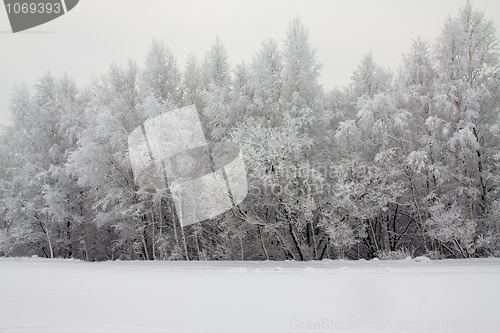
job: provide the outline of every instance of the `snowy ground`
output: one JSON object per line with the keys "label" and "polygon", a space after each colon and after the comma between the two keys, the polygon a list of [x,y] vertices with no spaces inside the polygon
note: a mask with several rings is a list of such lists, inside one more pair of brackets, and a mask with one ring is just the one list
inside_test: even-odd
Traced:
{"label": "snowy ground", "polygon": [[449,260],[439,261],[416,260],[388,261],[326,261],[309,263],[283,262],[118,262],[91,263],[69,260],[21,259],[0,259],[0,333],[49,332],[65,333],[86,332],[185,332],[232,332],[479,332],[500,332],[500,259]]}

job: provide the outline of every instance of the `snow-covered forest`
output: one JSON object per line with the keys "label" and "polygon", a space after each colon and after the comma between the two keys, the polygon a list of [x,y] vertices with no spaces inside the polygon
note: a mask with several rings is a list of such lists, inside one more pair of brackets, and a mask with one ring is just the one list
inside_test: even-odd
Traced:
{"label": "snow-covered forest", "polygon": [[[305,25],[297,18],[291,21],[282,43],[271,39],[263,41],[250,62],[231,66],[222,40],[216,39],[203,59],[188,57],[182,71],[166,41],[153,39],[144,64],[111,65],[109,71],[82,88],[68,76],[57,78],[47,73],[31,86],[16,86],[10,100],[14,126],[2,128],[0,138],[0,255],[76,258],[92,261],[120,259],[149,260],[313,260],[340,258],[403,258],[409,255],[425,255],[431,258],[464,258],[500,255],[500,140],[500,61],[496,29],[486,15],[468,2],[444,22],[441,33],[434,42],[416,38],[403,56],[396,72],[377,66],[369,50],[354,70],[350,85],[327,91],[317,82],[322,70]],[[240,205],[214,219],[181,228],[174,215],[172,203],[164,191],[150,192],[135,183],[128,153],[127,136],[148,118],[194,103],[202,119],[206,137],[212,142],[228,142],[240,145],[247,169],[249,194]]]}

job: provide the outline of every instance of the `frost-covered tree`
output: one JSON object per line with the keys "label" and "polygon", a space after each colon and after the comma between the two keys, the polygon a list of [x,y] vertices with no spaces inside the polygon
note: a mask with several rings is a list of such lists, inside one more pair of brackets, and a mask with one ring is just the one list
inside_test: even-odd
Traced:
{"label": "frost-covered tree", "polygon": [[128,154],[127,138],[131,131],[145,120],[138,91],[138,69],[133,62],[126,69],[116,66],[112,66],[108,75],[99,82],[95,81],[91,89],[95,97],[90,101],[85,110],[86,129],[78,136],[79,146],[69,157],[68,170],[77,178],[80,185],[85,187],[92,195],[92,203],[95,213],[93,223],[102,230],[106,236],[100,241],[107,258],[123,257],[128,258],[144,258],[149,259],[154,251],[149,228],[151,220],[148,216],[148,206],[135,184]]}
{"label": "frost-covered tree", "polygon": [[164,41],[154,39],[152,42],[151,47],[146,57],[145,65],[142,71],[142,79],[146,88],[146,93],[153,95],[156,99],[162,103],[170,103],[171,105],[178,106],[181,101],[181,74],[177,66],[177,63],[172,53],[165,44]]}
{"label": "frost-covered tree", "polygon": [[254,99],[254,94],[252,84],[252,76],[250,68],[243,62],[243,63],[236,65],[233,76],[232,85],[231,83],[232,89],[229,94],[231,114],[229,114],[227,127],[232,128],[237,123],[250,116],[250,109],[252,109],[252,102]]}
{"label": "frost-covered tree", "polygon": [[4,193],[2,200],[6,208],[6,216],[7,228],[4,234],[10,245],[4,252],[8,254],[38,254],[50,257],[58,256],[87,258],[85,223],[87,219],[83,207],[82,189],[74,178],[66,172],[65,165],[71,152],[75,150],[77,137],[82,125],[80,111],[82,104],[78,96],[78,91],[73,81],[67,77],[57,80],[49,74],[45,74],[39,81],[32,96],[26,86],[17,89],[12,99],[11,109],[13,113],[13,128],[9,130],[8,147],[7,153],[12,157],[5,174],[9,182],[4,184]]}
{"label": "frost-covered tree", "polygon": [[[403,86],[410,90],[411,96],[417,102],[423,97],[429,97],[428,94],[432,93],[434,82],[436,78],[436,72],[434,66],[429,43],[419,38],[412,40],[411,48],[409,52],[403,56],[403,64],[402,66],[399,80]],[[428,106],[424,105],[424,109],[428,110]]]}
{"label": "frost-covered tree", "polygon": [[310,148],[313,143],[309,136],[300,130],[301,124],[299,120],[289,117],[285,121],[284,126],[278,127],[271,127],[262,121],[251,120],[245,123],[240,124],[233,133],[233,140],[241,146],[248,169],[248,176],[251,187],[248,203],[254,219],[263,227],[265,232],[280,246],[286,257],[301,260],[319,258],[319,245],[315,237],[316,233],[311,223],[314,219],[315,214],[317,197],[321,191],[322,178],[320,173],[314,169],[308,160],[303,158],[305,151]]}
{"label": "frost-covered tree", "polygon": [[191,53],[187,58],[182,82],[183,100],[183,105],[190,105],[195,104],[198,110],[202,109],[203,105],[203,88],[201,80],[201,74],[199,66],[196,57]]}
{"label": "frost-covered tree", "polygon": [[437,105],[436,113],[427,121],[433,133],[437,133],[440,126],[443,130],[443,159],[453,162],[448,169],[454,180],[454,186],[447,194],[447,203],[457,201],[466,208],[468,218],[471,222],[479,217],[478,231],[489,223],[490,192],[493,185],[491,179],[494,163],[491,158],[497,142],[491,135],[489,128],[498,110],[490,101],[491,84],[498,72],[499,56],[495,29],[491,21],[486,20],[484,13],[476,11],[468,1],[459,11],[457,16],[448,18],[445,23],[435,48],[436,58],[438,63],[437,70],[439,77],[436,100]]}
{"label": "frost-covered tree", "polygon": [[231,71],[226,50],[220,39],[216,38],[214,44],[205,57],[201,71],[202,78],[204,85],[204,98],[203,121],[206,126],[207,134],[214,139],[219,139],[226,134],[226,125],[230,123],[229,118],[234,116],[230,107],[231,75]]}
{"label": "frost-covered tree", "polygon": [[277,44],[273,39],[269,39],[262,42],[261,48],[254,57],[251,66],[251,82],[253,97],[253,101],[252,110],[255,115],[265,118],[270,124],[277,124],[281,118],[280,113],[280,102],[282,94],[282,79],[281,77],[283,68],[282,63],[282,56]]}
{"label": "frost-covered tree", "polygon": [[474,253],[475,249],[474,243],[475,237],[476,222],[468,218],[466,213],[455,203],[453,203],[449,208],[440,203],[437,203],[430,208],[430,217],[426,222],[429,236],[439,241],[441,246],[453,253],[445,244],[450,244],[457,253],[458,256],[466,258],[471,256]]}
{"label": "frost-covered tree", "polygon": [[283,60],[282,81],[284,105],[285,110],[292,111],[307,108],[315,108],[321,95],[321,88],[318,82],[321,66],[318,61],[316,55],[316,50],[310,45],[308,29],[304,25],[298,17],[289,23],[283,54]]}
{"label": "frost-covered tree", "polygon": [[357,68],[353,71],[352,82],[352,92],[355,98],[361,97],[364,95],[371,97],[380,92],[385,92],[389,90],[391,82],[391,74],[386,70],[381,67],[374,62],[372,53],[370,52],[364,56]]}
{"label": "frost-covered tree", "polygon": [[206,53],[202,67],[202,78],[204,86],[208,88],[212,86],[219,88],[228,88],[230,83],[230,66],[228,59],[227,52],[221,40],[217,37],[210,50]]}

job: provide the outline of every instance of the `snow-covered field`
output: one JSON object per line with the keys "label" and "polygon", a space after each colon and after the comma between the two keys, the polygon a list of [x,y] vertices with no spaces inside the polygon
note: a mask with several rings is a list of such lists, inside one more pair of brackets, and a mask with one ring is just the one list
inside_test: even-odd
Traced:
{"label": "snow-covered field", "polygon": [[361,261],[277,262],[117,262],[91,263],[69,260],[49,260],[34,258],[2,258],[0,262],[0,333],[49,332],[186,332],[274,332],[500,332],[500,259],[444,260]]}

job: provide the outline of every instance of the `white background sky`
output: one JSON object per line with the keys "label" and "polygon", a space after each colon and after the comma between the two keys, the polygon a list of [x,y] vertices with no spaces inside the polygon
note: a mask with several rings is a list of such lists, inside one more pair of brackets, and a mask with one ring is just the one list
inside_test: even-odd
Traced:
{"label": "white background sky", "polygon": [[[419,36],[431,42],[437,37],[446,18],[450,15],[455,15],[465,1],[449,0],[342,0],[258,0],[246,1],[134,0],[80,0],[79,4],[67,14],[48,23],[17,34],[12,34],[5,9],[0,7],[0,124],[8,124],[9,110],[9,99],[14,85],[24,82],[29,85],[35,84],[38,78],[48,71],[58,77],[68,72],[80,86],[87,84],[92,78],[106,73],[111,63],[126,65],[129,59],[136,60],[141,68],[153,37],[163,38],[176,57],[179,65],[182,69],[187,55],[193,52],[200,61],[212,44],[216,36],[220,37],[227,50],[231,63],[251,62],[253,55],[259,50],[261,40],[271,37],[282,44],[289,22],[298,15],[309,29],[312,45],[317,47],[317,56],[323,67],[320,82],[327,89],[349,83],[352,72],[364,54],[372,50],[375,61],[383,66],[394,69],[400,64],[401,54],[409,50],[411,39]],[[481,10],[500,28],[500,0],[472,0],[474,7]]]}

